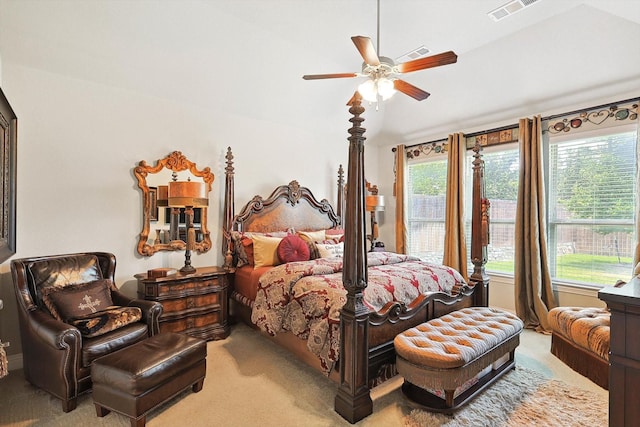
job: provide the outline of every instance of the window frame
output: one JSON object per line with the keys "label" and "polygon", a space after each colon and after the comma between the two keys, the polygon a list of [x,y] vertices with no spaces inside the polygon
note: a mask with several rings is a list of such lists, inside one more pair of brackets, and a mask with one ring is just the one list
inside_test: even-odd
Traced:
{"label": "window frame", "polygon": [[[414,220],[411,216],[412,212],[411,191],[412,185],[410,185],[411,175],[411,167],[421,164],[443,162],[445,166],[445,180],[448,167],[448,153],[444,150],[440,152],[430,152],[426,157],[409,159],[406,164],[407,170],[405,174],[406,203],[407,213],[406,219],[407,231],[407,254],[420,257],[421,259],[426,258],[432,262],[442,263],[444,252],[444,241],[445,215],[442,216],[442,220]],[[435,256],[429,255],[425,256],[421,253],[412,252],[412,224],[417,222],[429,224],[441,224],[443,237],[439,243],[439,245],[442,249],[439,260],[435,260]],[[446,187],[445,189],[445,199],[446,197]]]}
{"label": "window frame", "polygon": [[[564,134],[552,134],[546,131],[543,135],[543,159],[545,163],[544,177],[545,187],[545,208],[547,233],[548,265],[551,275],[552,283],[556,285],[594,289],[598,289],[604,286],[612,286],[616,283],[600,283],[571,280],[557,276],[558,265],[556,261],[558,256],[557,227],[570,224],[583,225],[619,226],[632,227],[634,233],[638,233],[636,227],[640,193],[640,183],[638,179],[638,170],[640,166],[638,162],[639,154],[640,127],[637,121],[630,123],[619,123],[609,126],[584,130],[577,130]],[[553,206],[552,202],[551,167],[551,146],[567,143],[578,140],[586,140],[618,134],[628,133],[634,131],[636,135],[635,142],[635,173],[634,214],[631,219],[618,220],[604,219],[575,219],[571,220],[555,219],[552,213]],[[632,276],[633,264],[629,269],[628,276],[619,278],[625,280]],[[634,236],[636,243],[639,236]]]}

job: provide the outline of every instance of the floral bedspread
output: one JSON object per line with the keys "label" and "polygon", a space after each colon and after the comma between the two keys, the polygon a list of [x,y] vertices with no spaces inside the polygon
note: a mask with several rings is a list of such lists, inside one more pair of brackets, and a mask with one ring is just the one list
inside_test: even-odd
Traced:
{"label": "floral bedspread", "polygon": [[[335,257],[283,264],[273,268],[261,276],[252,312],[252,321],[263,330],[272,335],[289,330],[302,339],[307,340],[307,348],[318,357],[326,373],[330,372],[339,356],[339,327],[340,311],[346,301],[346,291],[342,284],[342,269],[343,259]],[[364,293],[364,302],[372,310],[380,310],[388,301],[398,301],[408,304],[421,294],[436,291],[451,293],[454,289],[458,290],[465,282],[461,275],[450,267],[424,262],[415,257],[387,252],[369,252],[368,256],[368,281]]]}

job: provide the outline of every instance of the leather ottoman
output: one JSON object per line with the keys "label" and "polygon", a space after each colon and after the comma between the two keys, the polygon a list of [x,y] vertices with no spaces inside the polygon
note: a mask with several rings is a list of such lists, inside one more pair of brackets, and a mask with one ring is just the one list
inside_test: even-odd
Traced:
{"label": "leather ottoman", "polygon": [[93,385],[92,392],[97,416],[102,417],[112,410],[131,418],[131,427],[140,427],[145,426],[147,413],[189,387],[196,393],[202,389],[206,371],[206,341],[179,333],[161,333],[145,340],[97,359],[92,363],[91,374]]}

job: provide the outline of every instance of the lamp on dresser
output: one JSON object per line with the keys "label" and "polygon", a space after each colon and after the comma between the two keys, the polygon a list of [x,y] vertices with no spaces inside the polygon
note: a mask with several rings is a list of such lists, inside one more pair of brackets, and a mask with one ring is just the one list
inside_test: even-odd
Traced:
{"label": "lamp on dresser", "polygon": [[378,225],[376,216],[376,212],[384,211],[385,207],[384,196],[378,194],[378,190],[377,185],[371,185],[367,181],[366,185],[367,189],[371,194],[366,196],[365,206],[366,204],[366,210],[370,212],[371,218],[371,233],[369,236],[371,243],[371,247],[370,251],[373,251],[377,248],[376,243],[378,236]]}
{"label": "lamp on dresser", "polygon": [[168,205],[173,208],[185,208],[186,233],[185,265],[179,270],[183,273],[193,273],[197,270],[191,264],[191,252],[195,246],[195,230],[193,226],[193,207],[204,207],[208,206],[208,200],[206,192],[205,183],[188,180],[186,181],[171,181],[168,185]]}

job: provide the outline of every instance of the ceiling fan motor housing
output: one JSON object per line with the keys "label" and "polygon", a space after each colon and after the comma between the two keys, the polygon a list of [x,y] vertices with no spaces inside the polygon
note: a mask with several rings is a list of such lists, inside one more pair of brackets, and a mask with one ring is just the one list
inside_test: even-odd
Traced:
{"label": "ceiling fan motor housing", "polygon": [[397,73],[397,70],[395,70],[395,62],[390,58],[382,56],[379,56],[380,65],[370,65],[363,61],[362,68],[362,75],[370,77],[374,79],[383,77],[387,77],[392,74]]}

